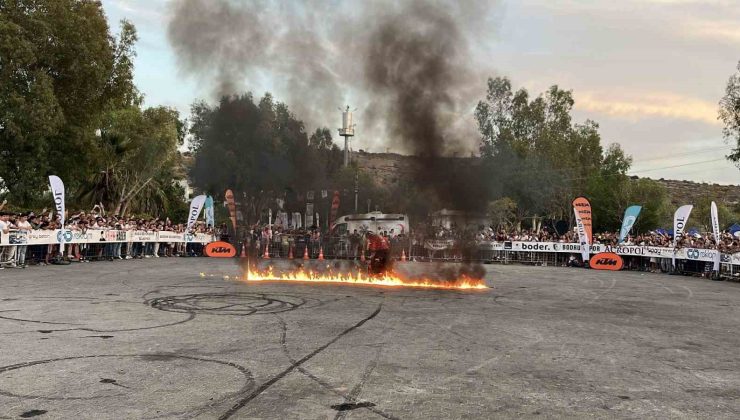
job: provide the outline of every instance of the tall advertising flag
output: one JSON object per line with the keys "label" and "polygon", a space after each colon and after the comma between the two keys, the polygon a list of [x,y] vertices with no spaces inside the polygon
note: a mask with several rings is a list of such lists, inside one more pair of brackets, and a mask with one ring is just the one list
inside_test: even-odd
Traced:
{"label": "tall advertising flag", "polygon": [[637,205],[629,206],[625,211],[622,226],[620,232],[618,243],[622,243],[624,241],[631,230],[641,210],[641,206]]}
{"label": "tall advertising flag", "polygon": [[338,215],[338,211],[340,204],[340,195],[339,191],[334,191],[333,196],[330,214],[330,220],[327,221],[330,230],[333,229],[336,219]]}
{"label": "tall advertising flag", "polygon": [[60,243],[60,254],[63,255],[64,251],[65,234],[64,230],[65,216],[65,189],[62,181],[58,176],[53,175],[49,176],[49,181],[56,211],[60,216],[61,230],[57,237]]}
{"label": "tall advertising flag", "polygon": [[234,231],[236,233],[236,225],[237,221],[236,214],[236,209],[233,192],[229,188],[225,192],[225,199],[227,206],[229,210],[230,217]]}
{"label": "tall advertising flag", "polygon": [[683,235],[686,229],[688,219],[693,208],[693,205],[684,205],[677,209],[674,215],[674,238],[673,240],[674,254],[672,258],[672,264],[675,268],[675,249],[679,241]]}
{"label": "tall advertising flag", "polygon": [[592,215],[590,202],[584,197],[578,197],[573,201],[573,205],[581,249],[582,256],[584,263],[589,259],[590,247],[592,240]]}
{"label": "tall advertising flag", "polygon": [[65,218],[65,190],[64,185],[61,179],[58,176],[52,175],[49,177],[49,181],[52,192],[55,208],[56,212],[60,215],[61,219],[61,225],[62,229],[64,228]]}
{"label": "tall advertising flag", "polygon": [[[713,200],[711,203],[711,217],[713,233],[716,245],[718,245],[720,241],[720,235],[718,215],[718,211],[716,203]],[[713,270],[718,272],[720,268],[720,260],[721,256],[719,250],[719,246],[717,250]]]}
{"label": "tall advertising flag", "polygon": [[187,231],[189,232],[192,227],[197,220],[200,213],[205,203],[206,199],[206,195],[199,195],[194,198],[191,203],[190,208],[188,215]]}
{"label": "tall advertising flag", "polygon": [[204,209],[204,213],[206,221],[206,224],[212,227],[215,225],[214,212],[214,203],[213,199],[209,194],[205,201]]}

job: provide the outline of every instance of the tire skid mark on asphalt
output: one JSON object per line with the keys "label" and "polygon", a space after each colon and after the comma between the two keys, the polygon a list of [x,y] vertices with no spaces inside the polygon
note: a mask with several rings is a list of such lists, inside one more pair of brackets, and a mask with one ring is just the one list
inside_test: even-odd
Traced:
{"label": "tire skid mark on asphalt", "polygon": [[[0,374],[10,371],[38,365],[62,361],[103,358],[113,358],[134,357],[149,360],[187,359],[201,362],[214,363],[235,368],[245,377],[245,383],[239,390],[227,394],[206,404],[181,413],[168,413],[162,416],[150,417],[155,418],[176,416],[182,418],[193,418],[222,403],[237,395],[247,392],[254,388],[255,382],[252,373],[246,368],[233,362],[224,361],[196,356],[192,356],[174,353],[147,353],[143,354],[122,354],[74,356],[25,362],[0,367]],[[89,397],[47,397],[22,395],[0,390],[0,395],[28,400],[89,400],[103,398],[119,397],[126,394],[112,394]],[[89,411],[86,409],[77,414]]]}
{"label": "tire skid mark on asphalt", "polygon": [[265,382],[255,390],[236,402],[232,407],[219,417],[219,420],[225,420],[230,418],[254,399],[289,374],[339,340],[346,335],[357,329],[377,316],[383,307],[380,303],[375,311],[352,326],[342,332],[325,344],[308,354]]}
{"label": "tire skid mark on asphalt", "polygon": [[[584,303],[589,304],[593,303],[612,290],[616,284],[616,278],[612,278],[611,284],[604,290],[600,292],[594,297],[586,302]],[[600,279],[599,281],[601,286],[603,287],[603,283]]]}
{"label": "tire skid mark on asphalt", "polygon": [[[182,324],[193,320],[196,315],[191,312],[187,318],[182,320],[171,323],[153,326],[132,328],[123,329],[105,330],[82,327],[75,328],[57,329],[47,330],[50,332],[83,331],[101,333],[122,332],[126,332],[143,330],[147,330],[172,326]],[[8,318],[0,316],[0,318],[12,320],[16,321],[38,323],[49,324],[72,325],[78,325],[80,324],[58,323],[48,322],[42,321],[28,320]]]}
{"label": "tire skid mark on asphalt", "polygon": [[[344,399],[344,402],[354,403],[358,402],[356,399],[356,395],[352,398],[347,394],[339,391],[331,384],[318,377],[308,370],[301,366],[298,367],[298,371],[320,385],[320,386],[334,394]],[[296,363],[296,361],[290,353],[288,349],[286,340],[287,336],[287,325],[282,317],[275,313],[275,315],[281,326],[281,344],[282,350],[288,360],[292,363]],[[391,419],[397,419],[396,417],[385,412],[372,406],[362,407],[384,418]],[[362,386],[377,365],[377,359],[376,362],[371,371],[368,371],[366,366],[367,378],[364,374],[361,382]],[[382,343],[375,358],[379,357],[381,351],[384,343]],[[360,388],[357,393],[362,389]]]}
{"label": "tire skid mark on asphalt", "polygon": [[[358,398],[362,389],[372,373],[378,365],[379,359],[383,349],[382,343],[377,350],[374,358],[367,365],[359,381],[346,397],[344,397],[343,403],[357,403],[359,402]],[[338,411],[334,419],[339,420],[344,419],[350,411]]]}

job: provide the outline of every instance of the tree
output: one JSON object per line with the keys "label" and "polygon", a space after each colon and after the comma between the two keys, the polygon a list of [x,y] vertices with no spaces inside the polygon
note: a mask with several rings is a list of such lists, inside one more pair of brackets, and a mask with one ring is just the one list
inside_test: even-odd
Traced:
{"label": "tree", "polygon": [[196,188],[216,193],[231,188],[246,206],[248,222],[257,220],[265,207],[277,198],[286,200],[291,205],[303,200],[307,191],[331,188],[341,166],[341,151],[332,142],[330,130],[325,128],[317,130],[309,137],[305,131],[303,122],[296,118],[285,104],[275,101],[270,94],[266,94],[256,104],[252,95],[248,94],[222,98],[216,107],[212,107],[203,102],[195,102],[191,108],[191,147],[195,161],[190,173]]}
{"label": "tree", "polygon": [[71,193],[94,172],[97,154],[95,133],[105,112],[113,108],[135,104],[141,99],[133,84],[133,46],[136,40],[135,28],[128,22],[122,22],[120,38],[111,37],[100,2],[71,0],[10,0],[0,3],[0,187],[8,190],[12,200],[24,204],[38,196],[46,189],[46,175],[53,173],[62,177]]}
{"label": "tree", "polygon": [[632,184],[626,173],[629,169],[632,161],[631,157],[627,156],[618,144],[611,144],[605,153],[601,161],[599,170],[588,178],[586,188],[586,195],[590,200],[592,207],[593,225],[600,231],[616,231],[621,227],[624,209],[632,204],[631,188]]}
{"label": "tree", "polygon": [[183,143],[184,127],[176,110],[164,107],[149,108],[143,111],[137,106],[131,106],[108,113],[102,123],[101,133],[98,143],[100,170],[82,190],[80,199],[90,204],[103,202],[108,210],[121,215],[133,212],[143,212],[153,214],[165,212],[182,201],[172,181],[185,175],[178,173],[182,164],[177,147]]}
{"label": "tree", "polygon": [[659,228],[672,226],[672,209],[666,188],[658,182],[647,178],[631,178],[630,183],[629,205],[638,204],[642,206],[641,212],[633,228],[633,232],[645,232]]}
{"label": "tree", "polygon": [[725,95],[720,102],[719,119],[724,123],[723,134],[727,142],[736,145],[731,153],[727,158],[740,166],[740,62],[738,62],[737,68],[738,72],[730,77],[727,83]]}
{"label": "tree", "polygon": [[711,202],[715,201],[717,205],[719,224],[720,222],[720,230],[722,230],[736,220],[734,212],[723,202],[722,197],[709,192],[696,199],[689,221],[689,226],[694,227],[703,232],[712,232],[711,215]]}
{"label": "tree", "polygon": [[555,217],[571,217],[570,203],[573,197],[584,193],[588,178],[598,171],[602,160],[602,151],[597,123],[590,121],[575,125],[570,115],[574,104],[572,93],[553,86],[546,92],[531,100],[525,88],[514,92],[508,78],[489,79],[486,98],[477,105],[475,114],[482,137],[480,150],[489,172],[487,178],[500,181],[504,188],[492,186],[491,199],[496,199],[497,190],[515,200],[520,217],[545,213]]}

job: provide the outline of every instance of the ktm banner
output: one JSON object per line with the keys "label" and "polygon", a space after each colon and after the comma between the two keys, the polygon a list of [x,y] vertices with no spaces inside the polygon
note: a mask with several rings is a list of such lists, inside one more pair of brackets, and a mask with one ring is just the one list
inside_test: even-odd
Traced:
{"label": "ktm banner", "polygon": [[332,202],[330,215],[330,219],[328,224],[330,229],[333,229],[334,224],[337,217],[337,215],[340,203],[340,196],[339,191],[334,191]]}
{"label": "ktm banner", "polygon": [[220,258],[228,258],[236,256],[236,250],[233,245],[227,242],[221,241],[213,242],[206,245],[204,253],[209,257]]}
{"label": "ktm banner", "polygon": [[582,257],[584,262],[589,259],[589,249],[592,242],[592,215],[590,202],[584,197],[578,197],[573,201],[573,205],[581,249]]}
{"label": "ktm banner", "polygon": [[595,255],[590,259],[589,264],[592,269],[618,271],[622,269],[623,265],[623,259],[618,255],[614,253],[608,252],[603,252]]}
{"label": "ktm banner", "polygon": [[235,233],[236,231],[236,222],[237,224],[236,215],[236,209],[233,191],[229,189],[225,191],[225,199],[229,212],[232,225]]}

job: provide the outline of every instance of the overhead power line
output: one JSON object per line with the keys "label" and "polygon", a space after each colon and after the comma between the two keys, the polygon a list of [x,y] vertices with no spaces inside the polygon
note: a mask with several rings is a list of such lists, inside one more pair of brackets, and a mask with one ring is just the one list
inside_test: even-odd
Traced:
{"label": "overhead power line", "polygon": [[641,170],[632,170],[632,172],[640,172],[642,173],[647,172],[651,172],[661,170],[687,166],[691,166],[700,164],[716,162],[721,161],[725,161],[725,158],[720,158],[718,159],[714,159],[696,162],[674,165],[656,168]]}

